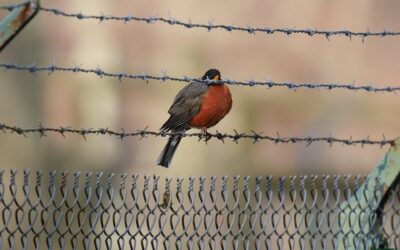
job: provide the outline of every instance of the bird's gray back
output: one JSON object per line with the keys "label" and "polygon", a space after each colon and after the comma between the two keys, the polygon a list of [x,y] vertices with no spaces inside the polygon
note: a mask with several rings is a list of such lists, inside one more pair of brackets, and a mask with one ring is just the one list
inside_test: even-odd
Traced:
{"label": "bird's gray back", "polygon": [[174,110],[184,108],[188,105],[192,104],[190,103],[196,104],[201,101],[201,97],[208,89],[208,88],[207,84],[195,81],[187,85],[177,94],[171,107],[169,111],[170,115],[174,113]]}
{"label": "bird's gray back", "polygon": [[209,88],[206,84],[199,82],[192,82],[183,88],[176,96],[173,103],[168,112],[170,115],[170,117],[164,124],[161,128],[161,130],[168,131],[183,131],[189,128],[189,125],[192,118],[199,113],[201,107],[203,94],[204,95]]}

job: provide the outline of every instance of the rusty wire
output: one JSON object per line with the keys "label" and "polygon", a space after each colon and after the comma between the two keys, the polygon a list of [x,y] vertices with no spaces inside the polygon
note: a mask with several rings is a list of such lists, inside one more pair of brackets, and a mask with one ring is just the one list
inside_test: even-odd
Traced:
{"label": "rusty wire", "polygon": [[[133,15],[121,16],[116,16],[103,14],[95,15],[91,15],[80,13],[68,13],[60,9],[54,8],[50,8],[41,6],[39,10],[55,15],[70,18],[74,18],[78,20],[96,20],[100,22],[109,21],[121,21],[125,23],[134,21],[148,24],[159,23],[164,23],[173,26],[180,26],[189,29],[196,29],[194,28],[204,29],[208,31],[217,30],[224,30],[230,32],[237,31],[255,35],[253,34],[261,33],[269,35],[278,34],[290,35],[297,34],[302,34],[310,36],[323,36],[329,39],[334,36],[345,36],[351,40],[354,37],[360,37],[363,42],[366,37],[389,37],[400,36],[400,32],[383,30],[378,32],[372,32],[368,30],[363,32],[358,32],[345,29],[343,30],[321,30],[309,28],[302,29],[292,28],[278,28],[262,27],[238,26],[222,24],[214,24],[214,21],[210,21],[206,24],[198,23],[192,23],[191,18],[187,22],[170,17],[161,17],[157,16],[141,17]],[[7,10],[11,10],[21,5],[19,4],[12,4],[8,5],[4,5],[0,6],[0,9]]]}
{"label": "rusty wire", "polygon": [[74,134],[82,136],[86,141],[87,135],[104,135],[113,136],[122,139],[130,137],[135,137],[146,138],[147,136],[162,137],[178,134],[184,137],[191,137],[198,138],[199,141],[202,140],[208,141],[212,139],[220,141],[224,143],[228,140],[232,141],[236,143],[243,140],[249,140],[255,143],[266,141],[278,144],[289,144],[304,143],[308,146],[314,143],[321,142],[327,143],[331,146],[334,144],[351,145],[353,146],[358,145],[362,146],[369,145],[377,145],[382,147],[386,145],[390,145],[394,143],[394,139],[387,139],[383,136],[382,140],[372,140],[368,137],[363,139],[354,139],[351,137],[348,139],[341,139],[330,136],[326,137],[282,137],[277,131],[276,136],[271,136],[263,135],[263,132],[250,131],[252,133],[240,133],[235,130],[233,134],[222,133],[218,131],[214,133],[186,133],[158,131],[150,131],[146,128],[132,132],[127,132],[123,129],[120,131],[114,131],[108,128],[104,128],[76,129],[68,127],[51,128],[42,126],[40,122],[37,128],[23,128],[11,125],[0,123],[0,131],[15,133],[26,137],[29,134],[37,134],[43,137],[50,133],[54,133],[62,135],[64,138],[66,134]]}
{"label": "rusty wire", "polygon": [[[215,250],[219,249],[248,250],[252,249],[301,250],[338,249],[338,245],[347,238],[339,236],[344,232],[340,221],[345,219],[342,204],[350,199],[354,192],[367,180],[360,176],[301,176],[279,177],[268,176],[262,177],[217,177],[161,178],[157,176],[142,176],[135,174],[117,174],[97,172],[35,171],[27,170],[21,171],[0,169],[0,249],[7,249],[128,249],[133,250],[160,249]],[[379,209],[384,215],[378,228],[382,239],[370,232],[360,232],[356,237],[370,247],[385,244],[387,248],[400,249],[400,191],[398,187],[391,194],[385,206]],[[382,191],[379,187],[375,192],[377,196]],[[368,223],[376,223],[375,219]]]}
{"label": "rusty wire", "polygon": [[[203,80],[196,78],[186,77],[188,76],[178,77],[169,76],[165,73],[159,76],[142,73],[140,74],[131,74],[123,72],[115,73],[108,72],[98,67],[94,69],[84,68],[80,66],[66,67],[59,66],[54,64],[46,66],[38,66],[34,64],[28,65],[21,65],[10,63],[0,63],[0,68],[7,70],[11,70],[24,71],[35,75],[41,72],[46,72],[50,74],[57,72],[64,72],[88,74],[94,74],[101,78],[106,77],[117,78],[120,82],[123,79],[132,79],[141,80],[147,82],[152,81],[150,80],[164,82],[168,81],[185,82],[190,82],[195,81],[207,83],[211,80]],[[225,79],[218,81],[214,81],[233,85],[250,86],[248,87],[260,86],[269,88],[278,87],[284,87],[291,90],[306,89],[323,89],[328,90],[339,89],[343,89],[351,91],[358,91],[362,90],[368,92],[377,92],[396,93],[400,90],[400,86],[375,87],[371,85],[355,85],[355,82],[348,84],[326,83],[303,83],[281,82],[275,82],[271,80],[261,81],[250,80],[244,81],[240,81]]]}

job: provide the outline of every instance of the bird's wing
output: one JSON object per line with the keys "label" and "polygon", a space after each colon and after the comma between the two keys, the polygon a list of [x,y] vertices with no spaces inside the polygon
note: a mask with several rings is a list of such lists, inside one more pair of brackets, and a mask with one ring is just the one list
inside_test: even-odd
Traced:
{"label": "bird's wing", "polygon": [[198,82],[192,82],[186,86],[179,92],[175,98],[174,102],[170,108],[168,112],[170,113],[170,117],[164,124],[161,128],[161,130],[168,131],[181,131],[187,129],[191,119],[199,112],[201,107],[202,97],[209,87],[206,84]]}

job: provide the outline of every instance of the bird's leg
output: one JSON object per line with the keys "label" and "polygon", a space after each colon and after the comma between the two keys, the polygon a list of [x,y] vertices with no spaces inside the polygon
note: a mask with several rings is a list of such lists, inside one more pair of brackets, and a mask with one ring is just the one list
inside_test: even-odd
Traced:
{"label": "bird's leg", "polygon": [[206,137],[208,133],[207,134],[207,129],[208,128],[205,127],[201,128],[202,137]]}
{"label": "bird's leg", "polygon": [[201,139],[205,139],[203,140],[207,143],[209,139],[210,139],[209,134],[207,131],[207,129],[208,128],[205,127],[201,128]]}

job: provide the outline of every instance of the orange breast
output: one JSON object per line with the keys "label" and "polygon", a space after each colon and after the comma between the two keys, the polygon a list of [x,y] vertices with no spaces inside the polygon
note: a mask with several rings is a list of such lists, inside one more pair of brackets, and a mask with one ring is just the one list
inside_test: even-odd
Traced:
{"label": "orange breast", "polygon": [[190,125],[196,128],[207,128],[211,127],[215,125],[227,114],[228,114],[232,106],[232,100],[231,95],[229,89],[226,85],[211,85],[206,93],[203,97],[202,104],[200,110],[198,114],[192,118]]}

